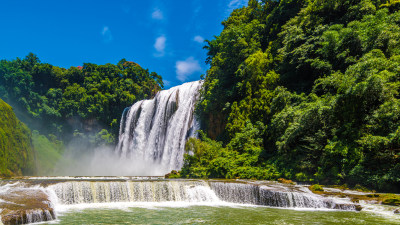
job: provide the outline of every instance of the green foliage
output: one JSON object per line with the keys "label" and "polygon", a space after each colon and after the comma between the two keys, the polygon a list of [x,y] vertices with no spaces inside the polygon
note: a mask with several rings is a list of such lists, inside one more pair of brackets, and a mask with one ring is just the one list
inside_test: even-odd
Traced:
{"label": "green foliage", "polygon": [[34,161],[35,157],[33,147],[31,141],[31,132],[24,124],[17,119],[11,107],[2,100],[0,98],[0,176],[31,175],[35,173],[36,169]]}
{"label": "green foliage", "polygon": [[[359,184],[381,190],[400,191],[400,107],[399,103],[400,73],[400,14],[398,1],[373,0],[337,1],[326,0],[304,1],[249,1],[248,6],[234,11],[228,19],[223,22],[224,30],[207,44],[209,68],[201,93],[201,98],[196,111],[204,123],[202,128],[212,140],[202,135],[201,140],[189,140],[187,148],[193,153],[185,157],[184,175],[191,177],[231,177],[252,178],[266,177],[275,173],[287,178],[306,182]],[[274,168],[266,176],[260,175],[259,168]]]}
{"label": "green foliage", "polygon": [[116,65],[111,64],[99,65],[86,63],[81,67],[73,67],[66,69],[42,63],[36,55],[31,53],[22,60],[18,58],[10,61],[0,60],[0,97],[11,104],[16,110],[17,116],[28,125],[46,135],[52,134],[65,141],[73,138],[72,134],[74,130],[92,135],[102,132],[96,139],[106,140],[107,143],[114,142],[118,131],[119,120],[124,109],[138,100],[154,96],[163,86],[162,78],[157,74],[141,67],[137,64],[123,59]]}
{"label": "green foliage", "polygon": [[274,166],[260,162],[260,154],[262,150],[261,145],[264,126],[260,123],[255,126],[248,122],[241,132],[238,132],[227,147],[223,148],[221,142],[217,142],[206,137],[204,133],[200,132],[201,140],[194,138],[190,138],[186,144],[186,153],[184,157],[184,165],[181,172],[181,177],[208,178],[226,178],[230,179],[234,178],[251,179],[278,179],[280,175]]}
{"label": "green foliage", "polygon": [[54,135],[49,138],[41,134],[37,131],[32,131],[32,138],[33,144],[36,154],[36,161],[37,171],[36,175],[48,175],[52,173],[56,165],[60,159],[62,155],[64,148],[63,143],[56,139]]}
{"label": "green foliage", "polygon": [[181,174],[177,171],[176,170],[172,170],[171,173],[166,174],[165,177],[167,179],[181,178]]}

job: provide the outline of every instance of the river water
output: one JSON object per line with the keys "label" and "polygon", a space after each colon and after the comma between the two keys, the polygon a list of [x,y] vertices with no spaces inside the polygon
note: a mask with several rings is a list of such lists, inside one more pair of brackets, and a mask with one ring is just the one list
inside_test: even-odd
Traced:
{"label": "river water", "polygon": [[[306,186],[285,184],[271,181],[225,180],[210,180],[164,179],[160,177],[26,177],[24,178],[0,181],[0,214],[4,223],[12,220],[5,220],[14,216],[16,223],[30,223],[41,222],[45,224],[400,224],[400,215],[392,213],[396,207],[352,203],[349,198],[327,197],[314,194]],[[362,207],[362,211],[356,211],[358,205]]]}
{"label": "river water", "polygon": [[285,209],[257,206],[229,205],[223,205],[217,206],[174,204],[170,203],[158,204],[143,204],[132,205],[116,204],[99,205],[90,207],[82,205],[73,207],[60,212],[57,220],[48,224],[400,224],[400,219],[395,216],[385,216],[370,212],[339,211],[335,210],[303,210]]}

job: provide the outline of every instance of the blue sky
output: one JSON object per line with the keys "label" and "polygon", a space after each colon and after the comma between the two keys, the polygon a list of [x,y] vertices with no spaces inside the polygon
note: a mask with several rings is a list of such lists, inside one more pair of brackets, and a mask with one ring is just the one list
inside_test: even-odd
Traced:
{"label": "blue sky", "polygon": [[0,59],[14,59],[18,57],[23,58],[30,52],[37,54],[42,61],[57,66],[68,68],[72,66],[81,66],[85,61],[97,64],[116,63],[123,58],[138,63],[143,67],[156,72],[162,76],[167,88],[184,82],[196,80],[207,70],[206,60],[206,50],[201,48],[205,45],[203,39],[212,39],[214,35],[218,35],[223,29],[221,22],[228,17],[232,9],[247,5],[247,0],[152,0],[78,1],[72,0],[20,1],[16,0],[10,1],[0,0]]}

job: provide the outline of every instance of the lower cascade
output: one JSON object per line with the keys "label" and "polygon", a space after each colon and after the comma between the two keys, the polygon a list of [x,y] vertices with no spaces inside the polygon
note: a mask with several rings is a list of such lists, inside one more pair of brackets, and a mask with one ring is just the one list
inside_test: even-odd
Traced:
{"label": "lower cascade", "polygon": [[203,181],[144,181],[140,182],[134,181],[114,181],[112,182],[64,182],[51,186],[50,189],[54,191],[60,204],[66,204],[99,203],[122,202],[166,202],[170,201],[189,202],[214,202],[219,200],[213,191],[209,187],[207,183]]}
{"label": "lower cascade", "polygon": [[198,96],[198,92],[201,86],[201,81],[196,81],[183,84],[170,89],[158,92],[154,99],[138,101],[132,106],[124,111],[122,117],[120,127],[119,142],[115,151],[122,159],[132,159],[132,162],[140,165],[149,174],[140,174],[143,175],[163,175],[173,170],[177,170],[181,168],[183,164],[183,156],[185,144],[188,137],[194,136],[199,127],[198,122],[194,116],[194,109]]}
{"label": "lower cascade", "polygon": [[[166,180],[161,178],[152,180],[139,180],[127,178],[110,179],[88,178],[55,179],[46,178],[42,179],[33,179],[0,183],[0,189],[8,190],[0,193],[0,207],[4,209],[0,213],[4,224],[20,224],[52,220],[56,218],[58,207],[83,204],[124,202],[125,203],[158,202],[183,202],[193,204],[208,204],[212,205],[235,204],[242,204],[289,208],[333,209],[344,210],[356,210],[356,205],[345,199],[323,197],[310,192],[307,187],[296,185],[288,185],[270,181],[257,182],[249,181],[192,180]],[[25,206],[21,209],[13,209],[14,205],[24,202]]]}

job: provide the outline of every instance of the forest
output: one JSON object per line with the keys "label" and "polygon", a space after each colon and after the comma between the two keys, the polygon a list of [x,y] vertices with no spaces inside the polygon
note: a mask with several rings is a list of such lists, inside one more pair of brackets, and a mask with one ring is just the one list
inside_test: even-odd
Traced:
{"label": "forest", "polygon": [[[28,145],[32,143],[36,153],[37,174],[48,174],[53,170],[56,163],[60,159],[65,148],[72,146],[80,151],[106,145],[114,145],[118,141],[119,121],[125,108],[130,106],[136,101],[152,97],[163,88],[163,82],[161,76],[142,67],[136,63],[123,59],[119,61],[117,65],[112,64],[98,65],[90,63],[85,63],[81,66],[66,69],[41,62],[35,54],[31,53],[22,59],[6,60],[0,60],[0,98],[12,106],[17,117],[33,131],[31,135],[29,130]],[[11,145],[7,151],[14,151]]]}
{"label": "forest", "polygon": [[[234,10],[227,19],[222,22],[223,31],[211,40],[206,40],[208,71],[202,76],[203,84],[195,111],[201,122],[201,129],[198,133],[199,138],[191,138],[187,141],[183,168],[170,177],[195,178],[261,179],[274,180],[281,178],[308,183],[360,185],[380,191],[400,191],[400,7],[400,0],[250,0],[247,6]],[[34,132],[30,133],[24,125],[19,125],[21,139],[32,137],[32,144],[37,154],[37,171],[44,174],[54,167],[53,163],[59,159],[66,145],[76,140],[88,140],[82,148],[104,145],[113,145],[117,140],[120,117],[125,108],[142,99],[154,97],[157,92],[164,88],[161,76],[142,67],[136,63],[123,59],[116,64],[99,65],[88,63],[67,69],[41,62],[35,54],[31,53],[22,59],[0,60],[0,98],[12,106],[17,117]],[[28,161],[21,162],[28,171],[33,170]],[[17,168],[11,174],[21,174],[21,169]],[[20,146],[29,153],[31,146]],[[11,173],[1,168],[2,175]]]}
{"label": "forest", "polygon": [[196,108],[197,115],[201,118],[203,130],[199,132],[200,139],[191,139],[187,142],[184,168],[175,176],[202,178],[285,179],[311,183],[360,185],[379,190],[400,191],[400,103],[399,99],[400,77],[400,0],[318,0],[310,1],[298,0],[264,1],[250,0],[248,6],[237,9],[222,23],[224,29],[220,34],[207,42],[206,46],[210,68],[205,76],[200,100]]}

